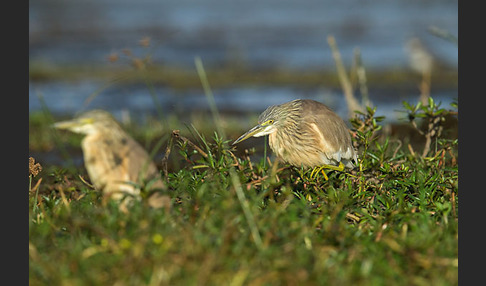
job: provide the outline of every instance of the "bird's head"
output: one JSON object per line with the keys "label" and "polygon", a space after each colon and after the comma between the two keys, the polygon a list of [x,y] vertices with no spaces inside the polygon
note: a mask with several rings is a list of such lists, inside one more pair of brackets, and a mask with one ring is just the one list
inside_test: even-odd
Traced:
{"label": "bird's head", "polygon": [[99,132],[103,130],[117,128],[118,124],[111,114],[105,111],[101,110],[93,110],[82,114],[74,119],[55,123],[53,126],[54,128],[68,130],[72,132],[87,135],[94,134]]}
{"label": "bird's head", "polygon": [[296,100],[290,102],[278,105],[274,105],[267,108],[259,117],[258,121],[258,125],[255,126],[241,136],[234,142],[232,144],[234,145],[251,137],[258,137],[270,134],[276,132],[280,128],[287,126],[297,114],[300,107],[300,102]]}

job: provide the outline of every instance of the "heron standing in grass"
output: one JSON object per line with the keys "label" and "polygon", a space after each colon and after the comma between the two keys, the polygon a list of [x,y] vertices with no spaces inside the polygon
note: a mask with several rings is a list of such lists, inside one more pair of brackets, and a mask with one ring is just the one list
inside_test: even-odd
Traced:
{"label": "heron standing in grass", "polygon": [[[84,163],[90,179],[96,190],[102,191],[105,196],[118,201],[126,197],[129,201],[140,198],[140,192],[143,185],[149,190],[165,189],[165,185],[161,180],[159,171],[144,148],[125,132],[111,114],[102,110],[93,110],[84,113],[72,120],[55,123],[54,127],[85,135],[81,143],[84,159]],[[159,207],[167,203],[167,197],[155,191],[148,201],[150,206]],[[123,206],[126,211],[126,202]]]}
{"label": "heron standing in grass", "polygon": [[[341,171],[345,168],[354,168],[353,161],[357,163],[357,154],[353,147],[349,130],[343,120],[327,106],[317,101],[305,99],[299,99],[281,104],[268,107],[259,117],[258,124],[236,140],[233,145],[245,140],[250,137],[257,137],[269,135],[269,144],[274,153],[285,162],[297,167],[307,167],[316,168],[320,171],[325,168]],[[323,172],[326,179],[327,175]]]}

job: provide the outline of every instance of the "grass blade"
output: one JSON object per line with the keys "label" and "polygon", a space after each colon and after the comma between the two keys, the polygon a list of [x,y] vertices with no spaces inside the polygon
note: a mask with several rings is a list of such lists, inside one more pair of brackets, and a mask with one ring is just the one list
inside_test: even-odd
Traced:
{"label": "grass blade", "polygon": [[237,196],[243,209],[246,218],[254,241],[256,246],[259,250],[263,250],[263,243],[256,223],[250,208],[248,201],[245,196],[240,183],[239,179],[235,173],[233,169],[230,169],[230,174],[233,185],[236,191]]}
{"label": "grass blade", "polygon": [[222,138],[226,138],[224,131],[221,124],[221,119],[215,102],[213,93],[212,93],[202,61],[200,57],[195,57],[195,63],[197,71],[207,99],[213,118],[215,124],[218,132]]}

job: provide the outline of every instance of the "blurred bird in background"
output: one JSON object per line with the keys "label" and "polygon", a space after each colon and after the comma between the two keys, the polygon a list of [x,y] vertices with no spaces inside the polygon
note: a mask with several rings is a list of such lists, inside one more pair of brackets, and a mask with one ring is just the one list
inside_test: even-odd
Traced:
{"label": "blurred bird in background", "polygon": [[[141,187],[148,191],[166,189],[165,185],[162,181],[158,169],[144,148],[125,132],[111,114],[103,110],[91,110],[71,120],[55,123],[54,127],[85,135],[81,143],[84,159],[84,163],[90,179],[96,190],[102,191],[105,197],[119,201],[124,200],[119,207],[126,212],[129,203],[135,199],[140,199]],[[169,205],[170,199],[156,191],[148,199],[148,204],[156,208]]]}

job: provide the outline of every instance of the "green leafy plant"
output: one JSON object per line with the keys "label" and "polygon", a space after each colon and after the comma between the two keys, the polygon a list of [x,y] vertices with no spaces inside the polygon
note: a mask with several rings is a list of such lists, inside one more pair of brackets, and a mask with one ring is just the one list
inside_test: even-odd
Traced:
{"label": "green leafy plant", "polygon": [[[443,129],[443,124],[445,121],[447,116],[451,116],[457,115],[457,111],[441,108],[441,103],[437,103],[429,96],[427,105],[423,105],[420,101],[415,105],[411,105],[404,101],[403,105],[408,116],[408,120],[419,134],[425,137],[425,144],[421,156],[426,157],[431,152],[431,145],[435,139],[437,143],[437,139],[441,136]],[[457,109],[457,103],[453,103],[451,107]],[[422,121],[422,124],[417,123],[418,119]]]}

